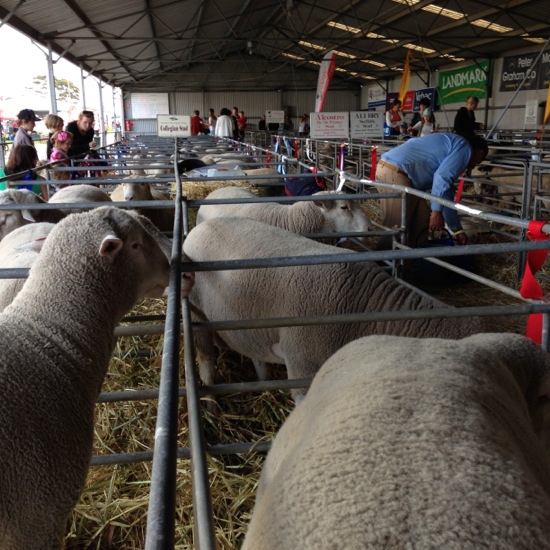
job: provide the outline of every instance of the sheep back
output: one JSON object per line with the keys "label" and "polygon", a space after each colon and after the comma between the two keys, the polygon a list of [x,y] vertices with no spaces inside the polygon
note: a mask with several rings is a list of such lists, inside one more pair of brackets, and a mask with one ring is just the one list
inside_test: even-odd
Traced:
{"label": "sheep back", "polygon": [[29,206],[25,209],[10,210],[6,209],[0,210],[0,240],[13,230],[27,224],[37,222],[47,222],[56,223],[65,217],[65,213],[56,209],[44,209],[36,208],[37,205],[46,204],[42,198],[28,190],[22,189],[9,189],[0,192],[0,205],[19,205],[24,204]]}
{"label": "sheep back", "polygon": [[[40,251],[45,239],[55,226],[55,224],[44,222],[40,222],[22,226],[9,233],[0,243],[0,269],[30,268],[36,259]],[[0,279],[0,311],[2,311],[12,302],[14,298],[24,285],[26,279]]]}
{"label": "sheep back", "polygon": [[[199,272],[190,299],[199,316],[210,321],[372,312],[439,309],[447,306],[399,283],[373,262],[363,262],[240,270]],[[346,343],[362,336],[373,334],[390,334],[403,336],[460,338],[484,330],[479,319],[432,319],[303,326],[242,330],[222,331],[218,334],[228,347],[254,360],[286,365],[289,379],[313,376],[325,360]],[[349,251],[323,244],[254,220],[234,217],[211,219],[196,226],[184,241],[184,253],[192,261],[229,260],[258,257],[262,258],[354,253]]]}
{"label": "sheep back", "polygon": [[114,327],[140,297],[160,295],[168,283],[169,263],[154,239],[135,216],[116,208],[101,207],[89,212],[69,215],[50,232],[22,290],[0,316],[0,345],[3,351],[0,361],[0,449],[0,540],[4,549],[17,550],[60,548],[67,517],[78,498],[86,477],[92,448],[94,407],[114,345]]}
{"label": "sheep back", "polygon": [[316,376],[304,401],[293,411],[276,436],[261,474],[255,506],[242,550],[286,548],[525,548],[550,548],[550,471],[548,455],[533,419],[542,415],[541,404],[549,401],[549,357],[527,338],[512,334],[484,334],[457,341],[379,336],[367,337],[348,344],[326,362]]}

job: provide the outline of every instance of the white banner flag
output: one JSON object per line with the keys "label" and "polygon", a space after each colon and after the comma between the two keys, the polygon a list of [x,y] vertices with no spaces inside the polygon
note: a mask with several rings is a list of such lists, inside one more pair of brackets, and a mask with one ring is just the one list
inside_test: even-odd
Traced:
{"label": "white banner flag", "polygon": [[320,112],[322,111],[329,85],[335,71],[336,59],[336,53],[333,51],[328,51],[320,65],[315,106],[315,112]]}

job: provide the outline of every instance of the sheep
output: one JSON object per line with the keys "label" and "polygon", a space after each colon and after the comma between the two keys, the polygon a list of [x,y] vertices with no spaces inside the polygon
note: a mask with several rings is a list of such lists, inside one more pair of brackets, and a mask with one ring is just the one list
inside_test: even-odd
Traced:
{"label": "sheep", "polygon": [[317,374],[304,401],[290,415],[277,434],[262,469],[253,512],[242,550],[286,548],[345,549],[382,548],[550,548],[550,470],[547,440],[549,425],[543,421],[550,397],[550,362],[547,354],[527,338],[514,334],[479,334],[462,340],[420,339],[386,336],[368,336],[348,344],[331,357]]}
{"label": "sheep", "polygon": [[0,537],[2,548],[17,550],[60,548],[67,517],[78,498],[85,480],[92,452],[94,408],[114,345],[114,327],[140,297],[159,297],[168,283],[169,263],[159,246],[134,214],[112,207],[101,207],[88,212],[69,215],[51,231],[23,289],[0,316],[0,340],[3,350],[0,366],[0,436],[3,442],[0,448]]}
{"label": "sheep", "polygon": [[0,192],[0,205],[14,205],[29,204],[28,209],[20,210],[0,210],[0,241],[12,231],[17,228],[30,223],[39,222],[47,222],[56,223],[65,217],[65,213],[60,210],[54,209],[38,209],[35,205],[46,204],[42,198],[28,190],[22,189],[9,189]]}
{"label": "sheep", "polygon": [[[501,197],[502,201],[521,204],[526,182],[526,174],[521,166],[511,164],[507,166],[503,163],[496,166],[489,164],[481,164],[471,170],[471,175],[474,179],[474,190],[476,194],[481,195],[485,193],[490,201],[492,196],[502,193]],[[550,174],[543,172],[540,175],[540,181],[536,180],[539,176],[535,172],[532,183],[532,194],[539,193],[548,193],[550,190]],[[550,207],[550,200],[547,198],[542,198],[542,205],[547,208]]]}
{"label": "sheep", "polygon": [[[364,262],[226,271],[205,271],[198,274],[190,298],[196,320],[209,321],[371,312],[438,309],[447,306],[401,284],[373,262]],[[266,377],[264,363],[286,364],[288,379],[312,377],[326,359],[344,344],[359,337],[372,334],[387,334],[421,337],[461,338],[482,331],[483,325],[479,318],[444,318],[387,322],[348,323],[339,325],[320,325],[222,331],[218,335],[227,347],[253,360],[259,377]],[[183,253],[192,262],[254,258],[354,253],[349,251],[320,243],[252,219],[232,217],[207,220],[193,228],[184,241]],[[200,377],[206,385],[214,383],[215,353],[212,334],[200,330],[196,334]],[[300,391],[293,391],[294,397],[300,400]]]}
{"label": "sheep", "polygon": [[[134,183],[128,181],[118,186],[111,194],[112,202],[135,201],[170,200],[168,193],[154,188],[152,184],[142,183]],[[135,209],[141,214],[147,217],[162,231],[172,231],[174,224],[174,209],[148,208]]]}
{"label": "sheep", "polygon": [[[370,224],[368,217],[357,202],[347,199],[345,193],[333,191],[328,191],[314,194],[320,199],[315,201],[303,201],[288,205],[274,203],[201,205],[197,214],[197,225],[206,220],[223,216],[240,216],[250,218],[297,233],[352,232],[363,232],[368,231]],[[208,195],[206,199],[243,198],[255,198],[254,193],[239,187],[226,187],[217,189]],[[323,196],[343,196],[338,201],[322,201]]]}
{"label": "sheep", "polygon": [[[48,222],[39,222],[22,226],[9,233],[0,243],[0,269],[30,268],[39,254],[47,236],[56,225]],[[24,277],[17,279],[0,279],[0,312],[4,310],[13,300],[22,287],[25,281]]]}
{"label": "sheep", "polygon": [[[50,198],[49,203],[80,203],[89,202],[93,203],[108,202],[112,202],[111,197],[103,190],[91,185],[70,185],[59,190]],[[87,209],[70,209],[71,213],[83,211]]]}

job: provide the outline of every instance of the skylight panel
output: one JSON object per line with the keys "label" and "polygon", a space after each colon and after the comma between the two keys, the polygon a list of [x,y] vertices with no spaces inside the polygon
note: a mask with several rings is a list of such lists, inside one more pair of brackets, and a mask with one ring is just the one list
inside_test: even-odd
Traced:
{"label": "skylight panel", "polygon": [[420,8],[425,11],[446,17],[456,20],[458,20],[463,18],[467,15],[463,13],[441,7],[433,4],[428,5]]}
{"label": "skylight panel", "polygon": [[435,50],[412,44],[403,44],[403,47],[413,50],[422,52],[423,53],[430,54],[435,53]]}
{"label": "skylight panel", "polygon": [[360,60],[364,63],[366,63],[374,65],[378,67],[384,68],[387,66],[384,64],[376,61],[364,59],[362,60]]}
{"label": "skylight panel", "polygon": [[282,55],[293,59],[300,60],[304,60],[304,58],[300,56],[295,55],[290,53],[284,52],[282,52]]}
{"label": "skylight panel", "polygon": [[361,29],[343,24],[331,21],[327,23],[327,26],[330,26],[353,34],[357,34],[362,32]]}
{"label": "skylight panel", "polygon": [[515,29],[507,27],[481,19],[477,19],[479,20],[472,21],[471,24],[482,28],[492,30],[496,32],[503,33],[509,32]]}
{"label": "skylight panel", "polygon": [[314,49],[321,50],[325,50],[326,48],[322,46],[308,42],[304,41],[299,41],[298,44],[300,45]]}

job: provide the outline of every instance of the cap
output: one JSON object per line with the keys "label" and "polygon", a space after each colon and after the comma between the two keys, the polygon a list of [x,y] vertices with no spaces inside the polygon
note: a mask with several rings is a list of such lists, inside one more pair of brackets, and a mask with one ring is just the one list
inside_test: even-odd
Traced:
{"label": "cap", "polygon": [[422,115],[424,117],[429,117],[433,114],[432,113],[431,109],[427,107],[423,112]]}
{"label": "cap", "polygon": [[17,114],[17,118],[20,120],[25,120],[38,121],[43,120],[36,116],[33,110],[29,109],[23,109]]}

